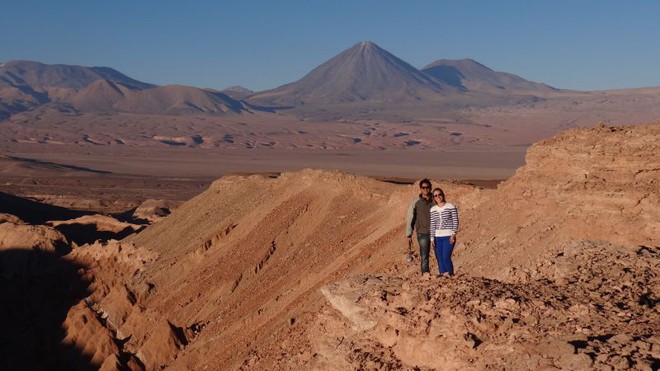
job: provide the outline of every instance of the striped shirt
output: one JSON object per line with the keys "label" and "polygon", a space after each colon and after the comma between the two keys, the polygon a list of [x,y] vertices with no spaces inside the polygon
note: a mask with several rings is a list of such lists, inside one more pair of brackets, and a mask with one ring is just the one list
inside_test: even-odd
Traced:
{"label": "striped shirt", "polygon": [[458,230],[459,222],[457,210],[456,206],[451,203],[446,203],[442,206],[435,205],[431,208],[430,217],[430,221],[431,225],[430,228],[432,236],[439,237],[446,237],[455,234]]}

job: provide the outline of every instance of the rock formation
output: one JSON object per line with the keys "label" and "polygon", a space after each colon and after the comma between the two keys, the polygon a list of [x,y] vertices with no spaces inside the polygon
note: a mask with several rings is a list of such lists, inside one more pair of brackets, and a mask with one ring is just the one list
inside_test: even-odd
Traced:
{"label": "rock formation", "polygon": [[[311,170],[274,176],[229,176],[214,182],[208,190],[180,206],[164,219],[127,239],[76,247],[62,259],[79,271],[86,293],[70,303],[64,317],[63,346],[78,350],[92,366],[108,369],[367,369],[486,369],[657,369],[660,319],[656,306],[660,289],[657,211],[660,125],[569,130],[530,148],[525,166],[495,191],[450,182],[434,181],[460,209],[461,229],[455,255],[457,278],[419,276],[417,264],[408,264],[403,222],[404,211],[418,192],[415,185],[398,185],[331,171]],[[3,216],[4,224],[19,225],[14,217]]]}
{"label": "rock formation", "polygon": [[461,234],[464,244],[459,259],[468,271],[478,271],[490,278],[506,279],[512,275],[530,275],[539,261],[550,259],[558,253],[566,242],[578,240],[600,240],[633,248],[639,245],[658,247],[660,232],[660,198],[660,124],[635,127],[610,127],[602,125],[591,129],[567,130],[550,139],[535,144],[527,152],[526,165],[517,170],[516,175],[500,185],[496,194],[485,196],[479,205],[465,214],[469,221],[465,223]]}

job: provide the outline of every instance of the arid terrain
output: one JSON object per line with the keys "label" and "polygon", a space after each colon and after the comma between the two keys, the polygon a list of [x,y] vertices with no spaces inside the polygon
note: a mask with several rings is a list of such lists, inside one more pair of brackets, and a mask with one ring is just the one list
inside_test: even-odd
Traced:
{"label": "arid terrain", "polygon": [[[660,87],[595,91],[567,90],[493,70],[473,60],[437,60],[419,69],[367,40],[350,47],[295,81],[267,91],[251,91],[240,86],[219,90],[141,82],[108,67],[89,67],[22,61],[0,63],[0,331],[1,369],[101,369],[106,370],[223,369],[495,369],[660,369],[660,279]],[[429,176],[459,208],[461,223],[455,254],[457,277],[419,276],[418,260],[408,264],[403,214],[418,192],[416,180]]]}
{"label": "arid terrain", "polygon": [[[38,160],[12,153],[2,158],[4,189],[37,194],[48,187],[100,187],[78,195],[107,192],[107,205],[95,198],[82,208],[73,191],[58,203],[53,196],[27,199],[3,193],[0,207],[0,293],[5,300],[1,310],[0,357],[8,369],[361,369],[657,369],[660,365],[659,261],[660,245],[660,124],[569,129],[527,148],[524,165],[495,189],[444,178],[440,169],[427,172],[459,208],[461,224],[455,255],[457,277],[419,276],[418,261],[406,263],[405,208],[417,194],[417,185],[394,179],[388,181],[332,170],[275,171],[258,175],[228,175],[209,183],[194,160],[183,177],[161,175],[163,200],[138,201],[153,194],[154,173],[140,172],[159,157],[159,145],[143,162],[113,160],[100,152],[85,156],[67,153],[70,144],[60,146],[63,163],[46,150]],[[23,179],[34,178],[33,184],[16,184],[23,171]],[[140,193],[140,178],[152,189]],[[182,203],[196,186],[199,194]],[[127,198],[112,206],[123,191]],[[115,179],[104,189],[103,178]],[[199,149],[199,160],[210,154]],[[15,180],[5,181],[4,174],[12,174]]]}
{"label": "arid terrain", "polygon": [[446,179],[495,182],[508,178],[522,165],[527,147],[570,127],[591,127],[597,124],[640,124],[659,120],[660,88],[590,91],[567,90],[528,80],[514,74],[495,71],[471,59],[450,60],[438,59],[419,69],[371,42],[365,41],[353,45],[294,82],[269,90],[254,92],[236,85],[223,91],[176,85],[159,86],[134,79],[112,68],[46,64],[30,61],[10,61],[0,64],[0,191],[27,197],[62,206],[109,212],[122,211],[148,199],[188,200],[220,176],[231,174],[275,174],[311,168],[339,170],[361,175],[406,182],[424,176]]}

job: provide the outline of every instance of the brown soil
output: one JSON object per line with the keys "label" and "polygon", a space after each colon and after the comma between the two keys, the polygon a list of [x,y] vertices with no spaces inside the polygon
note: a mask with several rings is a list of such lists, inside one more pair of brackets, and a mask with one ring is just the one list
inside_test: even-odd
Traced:
{"label": "brown soil", "polygon": [[[39,275],[44,282],[73,267],[77,273],[66,278],[79,289],[67,300],[51,303],[61,314],[19,336],[17,328],[28,323],[30,317],[19,317],[9,333],[20,341],[10,349],[20,353],[21,344],[32,344],[39,330],[53,335],[39,349],[44,353],[50,343],[60,344],[81,358],[43,357],[44,365],[86,364],[105,369],[363,369],[493,368],[498,369],[656,369],[660,363],[657,307],[660,284],[658,210],[660,155],[660,124],[571,130],[533,146],[527,153],[527,164],[494,190],[454,181],[434,181],[460,209],[461,229],[455,255],[457,278],[419,277],[417,263],[408,265],[403,219],[408,204],[417,194],[417,186],[324,170],[306,170],[274,176],[226,176],[212,183],[208,189],[144,230],[125,239],[77,247],[56,262],[64,271],[31,264],[21,272]],[[27,300],[11,287],[33,289],[9,282],[0,285],[16,304],[12,314],[26,308],[39,314],[36,298]],[[0,226],[19,227],[21,222],[7,215]],[[52,330],[57,321],[64,322],[65,334]],[[10,255],[0,252],[0,262]]]}

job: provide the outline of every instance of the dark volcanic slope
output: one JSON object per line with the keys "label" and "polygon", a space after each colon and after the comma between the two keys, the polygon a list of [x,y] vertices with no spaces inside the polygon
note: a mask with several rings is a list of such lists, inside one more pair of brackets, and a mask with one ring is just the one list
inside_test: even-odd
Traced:
{"label": "dark volcanic slope", "polygon": [[299,80],[272,90],[258,93],[248,99],[257,103],[287,106],[302,105],[326,105],[365,101],[396,102],[435,99],[445,91],[457,91],[454,87],[436,81],[409,64],[371,42],[365,41],[357,44],[324,63]]}
{"label": "dark volcanic slope", "polygon": [[446,60],[442,59],[434,62],[423,68],[422,71],[445,84],[464,90],[484,92],[495,92],[500,91],[549,92],[556,91],[556,89],[546,84],[529,81],[513,74],[501,72],[497,72],[471,59],[451,60]]}

